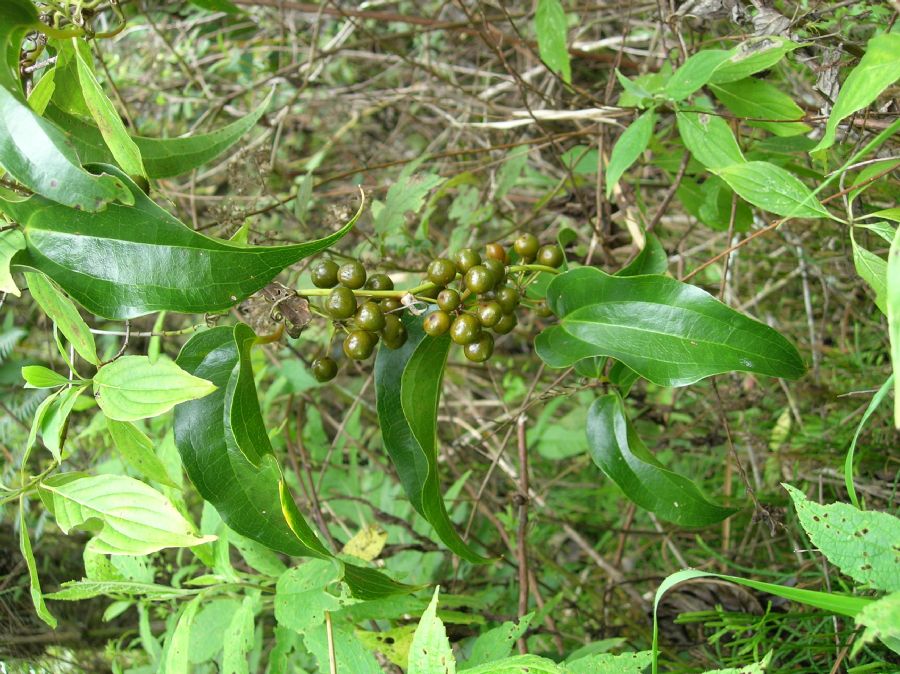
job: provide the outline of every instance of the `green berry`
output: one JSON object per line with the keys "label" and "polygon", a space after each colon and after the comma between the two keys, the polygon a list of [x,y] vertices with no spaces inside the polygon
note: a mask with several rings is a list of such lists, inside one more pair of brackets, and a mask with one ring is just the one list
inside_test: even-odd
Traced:
{"label": "green berry", "polygon": [[402,307],[402,304],[398,298],[390,297],[388,298],[384,298],[380,303],[383,312],[386,314],[389,312],[394,312],[398,310]]}
{"label": "green berry", "polygon": [[496,279],[491,271],[486,267],[482,265],[477,265],[470,268],[465,275],[465,284],[468,290],[476,294],[487,292],[492,289],[495,284]]}
{"label": "green berry", "polygon": [[507,286],[505,286],[495,290],[496,300],[501,307],[504,314],[512,313],[518,305],[520,300],[519,292],[514,288]]}
{"label": "green berry", "polygon": [[446,312],[450,312],[454,311],[459,307],[461,300],[459,293],[453,289],[443,289],[438,295],[436,299],[437,304],[440,309]]}
{"label": "green berry", "polygon": [[473,267],[481,263],[481,256],[474,250],[470,248],[464,248],[455,255],[454,260],[459,271],[459,272],[464,274]]}
{"label": "green berry", "polygon": [[495,333],[505,335],[512,331],[517,326],[517,319],[514,313],[504,314],[504,315],[493,328]]}
{"label": "green berry", "polygon": [[381,307],[375,302],[370,300],[363,303],[359,308],[356,314],[355,324],[359,329],[374,332],[381,330],[385,324],[385,317]]}
{"label": "green berry", "polygon": [[496,243],[491,243],[486,245],[486,259],[492,259],[497,261],[504,265],[508,263],[508,255],[506,250],[502,244]]}
{"label": "green berry", "polygon": [[477,315],[483,327],[492,328],[500,321],[504,314],[503,307],[496,301],[489,301],[479,305],[477,309]]}
{"label": "green berry", "polygon": [[316,380],[321,383],[327,382],[331,380],[336,376],[338,369],[337,363],[331,357],[322,357],[314,360],[311,365],[312,372]]}
{"label": "green berry", "polygon": [[351,289],[358,289],[363,287],[366,281],[366,271],[362,264],[357,261],[351,261],[340,266],[338,272],[338,280],[341,285]]}
{"label": "green berry", "polygon": [[427,277],[430,282],[439,286],[445,286],[451,283],[455,279],[457,272],[456,266],[451,260],[444,258],[437,258],[428,265],[427,272]]}
{"label": "green berry", "polygon": [[506,277],[506,268],[503,262],[490,258],[483,261],[483,266],[485,267],[491,272],[495,280],[495,285],[497,285],[503,281]]}
{"label": "green berry", "polygon": [[365,284],[365,288],[378,291],[389,291],[394,289],[393,281],[385,274],[381,273],[377,273],[368,278]]}
{"label": "green berry", "polygon": [[431,313],[426,316],[423,322],[423,328],[425,333],[433,337],[441,336],[449,330],[451,326],[451,319],[449,314],[442,310],[438,310]]}
{"label": "green berry", "polygon": [[494,346],[494,339],[490,334],[485,332],[480,335],[478,339],[465,345],[463,350],[466,358],[471,361],[479,363],[484,362],[490,358],[493,352]]}
{"label": "green berry", "polygon": [[375,333],[362,330],[353,330],[347,336],[343,344],[343,350],[346,356],[353,360],[364,360],[371,356],[377,343],[378,337]]}
{"label": "green berry", "polygon": [[540,248],[537,255],[536,262],[539,264],[550,267],[555,268],[559,267],[564,262],[564,256],[562,250],[556,245],[545,245]]}
{"label": "green berry", "polygon": [[330,260],[322,260],[315,264],[311,271],[311,279],[313,284],[318,288],[333,288],[338,282],[338,265],[334,262]]}
{"label": "green berry", "polygon": [[524,260],[533,260],[538,253],[540,247],[539,240],[532,234],[525,233],[519,236],[514,243],[514,251]]}
{"label": "green berry", "polygon": [[405,331],[405,327],[400,317],[395,314],[385,314],[384,319],[385,323],[380,332],[382,338],[387,342],[395,341],[401,333]]}
{"label": "green berry", "polygon": [[389,340],[384,338],[384,345],[388,348],[394,350],[402,347],[406,342],[408,338],[408,334],[406,328],[401,323],[400,330],[395,337]]}
{"label": "green berry", "polygon": [[343,320],[353,316],[357,308],[357,304],[355,296],[348,287],[340,286],[333,289],[326,299],[325,306],[326,312],[333,318],[337,320]]}
{"label": "green berry", "polygon": [[478,339],[481,333],[481,324],[477,318],[468,314],[462,314],[455,319],[450,328],[450,335],[453,342],[463,345],[471,343]]}
{"label": "green berry", "polygon": [[536,314],[541,317],[548,317],[552,315],[552,311],[544,300],[539,300],[541,301],[536,302],[533,309]]}

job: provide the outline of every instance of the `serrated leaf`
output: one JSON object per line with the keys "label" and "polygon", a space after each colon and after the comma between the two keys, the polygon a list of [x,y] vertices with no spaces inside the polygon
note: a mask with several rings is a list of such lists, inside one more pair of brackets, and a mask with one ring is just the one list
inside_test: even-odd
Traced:
{"label": "serrated leaf", "polygon": [[412,505],[434,528],[441,541],[462,558],[475,563],[489,561],[476,553],[460,538],[448,516],[440,490],[440,482],[437,472],[436,419],[443,376],[450,345],[449,335],[436,338],[426,336],[421,326],[421,319],[407,315],[402,318],[409,334],[407,341],[400,349],[379,348],[375,363],[376,405],[384,443]]}
{"label": "serrated leaf", "polygon": [[548,306],[560,319],[559,323],[542,331],[535,340],[536,353],[552,368],[569,367],[586,357],[611,356],[641,376],[661,386],[683,386],[712,375],[732,371],[741,371],[777,377],[799,378],[806,369],[795,347],[773,329],[733,310],[702,290],[667,277],[653,275],[629,277],[610,276],[596,268],[582,267],[557,275],[549,285],[547,295]]}
{"label": "serrated leaf", "polygon": [[20,551],[26,563],[29,579],[29,590],[32,602],[38,617],[52,629],[56,629],[57,621],[45,604],[43,595],[25,519],[25,503],[24,496],[19,499],[19,525]]}
{"label": "serrated leaf", "polygon": [[736,116],[764,120],[785,120],[783,121],[765,121],[747,120],[749,126],[764,129],[778,136],[786,137],[806,133],[811,129],[806,123],[794,121],[804,117],[804,111],[785,93],[767,81],[754,78],[747,78],[733,82],[714,85],[710,87],[715,96]]}
{"label": "serrated leaf", "polygon": [[[93,551],[106,554],[144,555],[168,547],[189,547],[214,540],[216,537],[198,537],[193,534],[193,528],[163,495],[140,481],[122,475],[109,475],[72,478],[64,475],[45,481],[40,487],[48,496],[52,511],[60,528],[66,534],[73,528],[87,525],[96,534],[87,545]],[[95,524],[96,519],[100,524],[99,529]]]}
{"label": "serrated leaf", "polygon": [[304,631],[324,623],[326,611],[338,611],[342,605],[339,598],[326,589],[343,577],[343,564],[335,559],[328,560],[312,559],[296,567],[289,569],[278,579],[275,597],[275,617],[279,624],[298,631]]}
{"label": "serrated leaf", "polygon": [[878,34],[869,40],[864,55],[842,85],[828,119],[823,137],[813,150],[813,152],[829,148],[834,142],[838,124],[845,118],[869,105],[890,85],[900,77],[900,32]]}
{"label": "serrated leaf", "polygon": [[729,166],[715,171],[738,195],[750,203],[762,209],[784,217],[805,218],[831,218],[830,214],[819,202],[809,189],[795,176],[781,167],[762,161],[752,161]]}
{"label": "serrated leaf", "polygon": [[560,74],[566,83],[571,82],[571,68],[567,42],[567,32],[568,28],[565,11],[560,0],[538,0],[535,16],[535,27],[539,52],[541,59],[552,71]]}
{"label": "serrated leaf", "polygon": [[652,136],[655,123],[655,112],[652,108],[644,113],[628,127],[618,140],[612,150],[607,168],[606,183],[606,195],[608,199],[622,175],[641,155],[646,149]]}
{"label": "serrated leaf", "polygon": [[604,653],[591,655],[572,661],[567,661],[568,674],[643,674],[652,661],[652,651],[641,651],[617,654]]}
{"label": "serrated leaf", "polygon": [[408,674],[456,674],[456,661],[443,624],[436,614],[438,602],[439,588],[436,588],[432,599],[418,623],[409,652]]}
{"label": "serrated leaf", "polygon": [[725,60],[715,69],[710,78],[710,83],[717,84],[726,83],[744,79],[758,72],[769,69],[775,65],[788,53],[797,49],[802,45],[785,38],[777,36],[761,36],[748,40],[731,50],[729,57]]}
{"label": "serrated leaf", "polygon": [[862,511],[850,504],[836,503],[824,506],[808,500],[804,494],[792,486],[785,484],[785,488],[791,496],[801,524],[812,542],[832,564],[859,583],[884,591],[893,592],[900,590],[900,575],[896,572],[900,566],[900,519],[888,513],[873,511]]}
{"label": "serrated leaf", "polygon": [[10,269],[11,262],[14,256],[20,251],[25,249],[26,245],[24,236],[20,230],[16,229],[7,229],[0,232],[0,292],[9,293],[17,297],[21,297],[21,293],[16,285],[12,277]]}
{"label": "serrated leaf", "polygon": [[361,214],[363,204],[353,218],[339,230],[320,239],[298,244],[267,247],[249,247],[207,237],[191,229],[157,205],[118,168],[105,167],[129,186],[135,206],[112,204],[101,214],[89,214],[52,203],[39,196],[16,202],[0,200],[0,209],[22,225],[28,247],[15,258],[14,263],[44,272],[85,308],[103,318],[126,319],[166,309],[187,313],[215,311],[231,307],[265,286],[285,267],[328,247],[346,234]]}
{"label": "serrated leaf", "polygon": [[163,485],[179,488],[169,475],[164,465],[155,452],[151,440],[136,426],[132,423],[106,418],[106,424],[117,450],[121,455],[125,463],[137,471],[144,477]]}
{"label": "serrated leaf", "polygon": [[569,670],[562,667],[551,660],[535,655],[528,654],[509,657],[487,663],[465,671],[469,674],[568,674]]}
{"label": "serrated leaf", "polygon": [[896,653],[900,654],[900,592],[894,592],[870,604],[861,610],[856,616],[856,624],[866,628],[854,644],[851,653],[852,658],[866,644],[878,639],[884,643]]}
{"label": "serrated leaf", "polygon": [[383,236],[394,235],[405,231],[405,217],[407,213],[419,213],[425,202],[425,198],[430,191],[445,180],[436,174],[426,173],[421,175],[402,175],[388,190],[384,205],[375,217],[374,226],[375,233]]}
{"label": "serrated leaf", "polygon": [[72,345],[76,352],[89,363],[99,365],[99,360],[93,335],[72,301],[67,298],[54,284],[49,281],[40,273],[26,272],[25,277],[30,292],[33,298],[47,315],[57,326],[59,330]]}
{"label": "serrated leaf", "polygon": [[173,361],[161,358],[152,364],[147,356],[130,355],[121,357],[99,369],[93,380],[94,394],[98,404],[108,418],[118,421],[131,421],[158,416],[168,411],[179,403],[204,397],[217,388],[208,381],[191,375],[183,370]]}
{"label": "serrated leaf", "polygon": [[26,388],[55,388],[73,383],[73,382],[63,375],[43,366],[33,365],[22,367],[21,372],[23,378],[26,382]]}
{"label": "serrated leaf", "polygon": [[666,468],[647,449],[627,417],[623,401],[617,393],[611,393],[598,398],[589,409],[586,429],[590,454],[595,464],[636,504],[666,520],[682,526],[703,526],[719,522],[735,513],[736,509],[723,507],[707,500],[694,482]]}
{"label": "serrated leaf", "polygon": [[686,98],[708,83],[715,69],[731,56],[732,52],[725,50],[703,50],[691,56],[673,73],[666,84],[664,92],[669,99],[676,102]]}
{"label": "serrated leaf", "polygon": [[679,133],[683,142],[695,159],[710,170],[721,169],[746,161],[727,122],[712,112],[678,111],[676,114]]}
{"label": "serrated leaf", "polygon": [[470,657],[458,667],[460,671],[468,671],[472,668],[509,656],[517,640],[526,632],[534,616],[532,612],[521,618],[518,623],[508,621],[497,627],[482,634],[475,640]]}

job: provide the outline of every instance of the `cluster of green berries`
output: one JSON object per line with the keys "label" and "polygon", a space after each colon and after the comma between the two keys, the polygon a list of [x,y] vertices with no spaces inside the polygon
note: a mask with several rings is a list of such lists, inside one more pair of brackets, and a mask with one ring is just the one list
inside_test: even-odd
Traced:
{"label": "cluster of green berries", "polygon": [[[423,327],[426,334],[437,337],[448,333],[453,342],[462,346],[466,358],[479,364],[491,358],[494,347],[494,334],[506,335],[517,326],[516,310],[521,300],[520,290],[508,280],[509,252],[499,242],[486,245],[483,255],[471,248],[462,249],[451,259],[442,257],[431,261],[426,270],[427,289],[419,294],[435,305],[424,318]],[[340,265],[330,260],[322,260],[311,271],[313,285],[321,289],[330,289],[322,307],[326,314],[346,327],[347,333],[343,343],[343,352],[351,360],[364,360],[370,357],[379,341],[392,350],[406,343],[407,331],[399,315],[404,308],[398,296],[368,297],[366,291],[393,291],[393,283],[387,275],[379,273],[369,276],[361,263],[353,261]],[[534,264],[555,268],[563,264],[563,253],[557,245],[541,245],[535,235],[523,234],[515,240],[513,248],[521,264]],[[334,378],[338,368],[333,358],[326,356],[315,359],[311,369],[317,380],[323,382]]]}

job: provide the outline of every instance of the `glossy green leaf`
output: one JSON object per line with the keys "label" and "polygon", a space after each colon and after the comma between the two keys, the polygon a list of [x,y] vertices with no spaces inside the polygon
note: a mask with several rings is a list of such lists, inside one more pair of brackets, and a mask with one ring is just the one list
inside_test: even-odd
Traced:
{"label": "glossy green leaf", "polygon": [[807,499],[803,493],[790,485],[783,484],[792,499],[801,524],[812,542],[832,564],[859,583],[880,590],[891,592],[900,591],[900,576],[897,572],[900,567],[900,518],[885,512],[863,511],[849,504],[841,503],[821,505]]}
{"label": "glossy green leaf", "polygon": [[33,365],[22,367],[21,373],[26,382],[26,388],[54,388],[72,383],[73,382],[63,375],[43,366]]}
{"label": "glossy green leaf", "polygon": [[559,323],[542,331],[534,341],[537,354],[551,367],[567,367],[584,358],[604,355],[616,358],[639,375],[660,386],[683,386],[715,374],[736,371],[793,379],[801,376],[806,369],[795,347],[773,329],[733,310],[699,288],[662,276],[617,277],[608,275],[596,268],[582,267],[559,275],[548,285],[547,304],[560,319]]}
{"label": "glossy green leaf", "polygon": [[755,206],[780,216],[800,218],[831,218],[830,214],[819,202],[809,189],[795,176],[781,167],[762,161],[751,161],[729,166],[715,171],[739,196]]}
{"label": "glossy green leaf", "polygon": [[887,315],[887,262],[877,255],[857,244],[851,230],[851,243],[854,265],[858,274],[868,284],[875,294],[874,303],[883,314]]}
{"label": "glossy green leaf", "polygon": [[120,168],[133,178],[137,176],[146,176],[139,149],[128,134],[119,114],[110,100],[103,91],[92,70],[77,48],[74,52],[78,75],[83,95],[88,108],[106,144]]}
{"label": "glossy green leaf", "polygon": [[851,653],[851,658],[866,644],[878,638],[896,653],[900,654],[900,592],[894,592],[870,604],[861,610],[856,616],[856,624],[866,628],[860,637],[854,644]]}
{"label": "glossy green leaf", "polygon": [[785,38],[776,36],[761,36],[748,40],[731,50],[729,57],[717,66],[710,77],[709,82],[715,84],[719,84],[742,80],[758,72],[769,69],[781,61],[784,56],[802,45]]}
{"label": "glossy green leaf", "polygon": [[52,629],[57,628],[57,620],[47,608],[42,591],[25,519],[25,500],[23,495],[19,500],[19,527],[20,551],[26,563],[29,579],[29,591],[37,616]]}
{"label": "glossy green leaf", "polygon": [[[243,117],[211,132],[173,138],[156,138],[140,136],[130,136],[139,151],[146,174],[149,178],[167,178],[185,174],[219,157],[255,126],[268,107],[272,97],[271,92],[258,107]],[[90,122],[60,108],[51,103],[46,110],[46,117],[68,132],[70,140],[83,164],[102,163],[112,163],[113,157],[106,145],[100,130]]]}
{"label": "glossy green leaf", "polygon": [[408,315],[403,317],[409,336],[407,342],[400,349],[379,348],[375,364],[376,404],[384,443],[412,505],[434,528],[439,538],[455,553],[466,560],[477,563],[488,561],[476,553],[460,538],[448,516],[440,490],[437,461],[436,420],[443,376],[450,346],[449,335],[435,338],[424,335],[420,319]]}
{"label": "glossy green leaf", "polygon": [[99,369],[93,380],[95,398],[106,416],[116,421],[130,421],[158,416],[168,411],[181,402],[204,397],[216,389],[210,382],[187,373],[170,360],[161,358],[152,364],[147,356],[130,355],[121,357]]}
{"label": "glossy green leaf", "polygon": [[40,273],[26,272],[25,277],[30,292],[33,298],[71,344],[77,353],[90,364],[98,365],[99,361],[93,336],[74,304],[52,283]]}
{"label": "glossy green leaf", "polygon": [[643,508],[655,513],[660,517],[681,526],[704,526],[721,521],[734,513],[737,509],[723,507],[707,500],[694,482],[666,468],[647,449],[627,417],[623,401],[617,393],[611,393],[600,397],[593,403],[588,413],[587,426],[588,445],[592,459],[605,475],[616,483],[627,497]]}
{"label": "glossy green leaf", "polygon": [[664,91],[667,97],[676,102],[686,98],[707,84],[716,68],[730,57],[732,52],[725,50],[702,50],[689,57],[672,75],[667,82]]}
{"label": "glossy green leaf", "polygon": [[891,354],[891,359],[894,375],[894,422],[895,428],[900,428],[900,378],[897,374],[900,369],[900,228],[898,228],[889,250],[886,275],[886,301],[888,326]]}
{"label": "glossy green leaf", "polygon": [[869,40],[865,53],[859,63],[848,76],[842,86],[828,119],[823,137],[813,151],[823,150],[833,145],[838,125],[842,120],[872,103],[890,85],[900,77],[900,33],[893,32],[877,35]]}
{"label": "glossy green leaf", "polygon": [[456,661],[442,622],[437,616],[437,611],[439,588],[436,588],[433,597],[418,624],[409,653],[408,674],[456,674]]}
{"label": "glossy green leaf", "polygon": [[567,660],[568,674],[643,674],[652,661],[652,651],[641,651],[617,654],[603,653],[592,655],[569,662]]}
{"label": "glossy green leaf", "polygon": [[640,156],[646,149],[652,136],[655,123],[655,111],[651,109],[645,112],[632,123],[619,138],[612,150],[607,168],[606,181],[606,197],[609,198],[622,175]]}
{"label": "glossy green leaf", "polygon": [[794,121],[804,117],[804,111],[794,102],[792,98],[775,86],[764,80],[753,78],[747,78],[733,82],[711,85],[711,89],[717,98],[736,116],[768,121],[748,121],[749,126],[764,129],[778,136],[786,137],[806,133],[811,129],[806,123]]}
{"label": "glossy green leaf", "polygon": [[[732,213],[732,204],[735,198],[735,193],[722,179],[714,175],[705,175],[703,182],[699,184],[689,177],[684,178],[676,191],[676,195],[688,213],[709,227],[717,231],[728,231]],[[737,199],[734,214],[734,231],[739,232],[748,231],[753,222],[753,214],[749,205],[743,199]]]}
{"label": "glossy green leaf", "polygon": [[668,267],[668,255],[656,236],[651,232],[647,232],[645,236],[644,246],[635,258],[624,267],[614,274],[622,277],[652,274],[664,274]]}
{"label": "glossy green leaf", "polygon": [[538,0],[535,16],[535,27],[541,60],[553,71],[560,74],[566,82],[571,82],[571,68],[567,42],[567,33],[568,29],[565,11],[560,0]]}
{"label": "glossy green leaf", "polygon": [[15,203],[0,200],[0,208],[23,226],[28,249],[16,258],[16,263],[44,272],[88,310],[106,318],[131,318],[162,310],[173,310],[187,313],[217,311],[233,306],[263,287],[284,268],[328,247],[346,234],[362,213],[362,205],[353,219],[339,230],[323,238],[300,244],[269,247],[248,247],[207,237],[191,229],[154,203],[123,173],[113,167],[106,167],[129,185],[135,204],[132,208],[113,203],[101,214],[87,214],[55,204],[37,196]]}
{"label": "glossy green leaf", "polygon": [[0,89],[0,166],[19,182],[35,192],[59,203],[89,211],[99,211],[115,199],[130,204],[130,194],[124,183],[113,175],[90,175],[80,167],[77,157],[64,132],[39,116],[29,107],[23,95],[18,73],[18,55],[23,35],[41,25],[34,5],[27,0],[5,0],[0,6]]}
{"label": "glossy green leaf", "polygon": [[62,475],[45,481],[40,488],[56,518],[57,524],[67,534],[72,528],[87,526],[95,535],[88,544],[88,549],[98,553],[116,555],[144,555],[167,547],[189,547],[211,541],[216,537],[199,537],[193,534],[192,526],[163,495],[140,481],[122,475],[102,475],[72,479],[71,475]]}
{"label": "glossy green leaf", "polygon": [[65,389],[61,390],[40,418],[40,432],[43,443],[51,453],[57,462],[61,461],[62,449],[66,437],[69,417],[77,400],[87,387],[88,383],[80,383]]}
{"label": "glossy green leaf", "polygon": [[10,270],[10,265],[13,258],[20,250],[24,250],[26,246],[25,238],[21,231],[17,229],[7,229],[0,232],[0,292],[5,293],[9,293],[17,297],[21,296],[21,292],[16,285],[12,277]]}
{"label": "glossy green leaf", "polygon": [[179,487],[169,475],[164,465],[155,452],[151,440],[133,423],[106,418],[106,424],[117,450],[126,464],[130,466],[144,477],[160,484],[176,488]]}
{"label": "glossy green leaf", "polygon": [[722,169],[735,164],[740,164],[746,162],[728,123],[721,117],[711,112],[678,111],[676,114],[679,133],[683,142],[696,160],[710,170]]}

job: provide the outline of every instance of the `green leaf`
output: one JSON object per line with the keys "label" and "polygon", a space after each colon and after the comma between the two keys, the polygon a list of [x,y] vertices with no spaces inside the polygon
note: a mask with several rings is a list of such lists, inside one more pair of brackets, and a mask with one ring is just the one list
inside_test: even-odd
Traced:
{"label": "green leaf", "polygon": [[727,83],[742,80],[758,72],[769,69],[778,63],[788,53],[803,46],[786,38],[775,36],[763,36],[750,39],[733,49],[728,58],[718,65],[710,77],[709,82],[715,84]]}
{"label": "green leaf", "polygon": [[459,666],[460,671],[466,671],[473,667],[491,662],[501,658],[509,656],[517,640],[525,633],[532,621],[533,613],[529,613],[521,618],[518,623],[507,621],[500,626],[490,630],[480,635],[473,645],[471,654],[464,664]]}
{"label": "green leaf", "polygon": [[156,600],[164,600],[196,594],[195,590],[180,589],[162,585],[130,581],[105,581],[84,580],[80,581],[69,581],[62,583],[60,590],[46,595],[47,598],[59,601],[78,601],[103,596],[115,597],[122,596],[140,596]]}
{"label": "green leaf", "polygon": [[131,203],[129,191],[122,181],[111,175],[91,175],[83,170],[63,131],[37,115],[28,105],[23,95],[18,73],[18,55],[24,34],[42,26],[34,5],[27,0],[5,0],[0,6],[0,108],[0,164],[13,178],[33,191],[57,202],[92,212],[102,210],[108,202],[115,200]]}
{"label": "green leaf", "polygon": [[806,369],[795,347],[773,329],[733,310],[699,288],[662,276],[617,277],[608,275],[596,268],[582,267],[556,276],[548,286],[547,299],[549,307],[560,319],[559,323],[542,331],[535,340],[536,353],[552,368],[568,367],[584,358],[603,355],[614,357],[639,375],[660,386],[683,386],[715,374],[737,371],[794,379],[802,375]]}
{"label": "green leaf", "polygon": [[747,78],[733,82],[711,85],[711,91],[735,116],[768,120],[786,120],[784,121],[747,121],[751,127],[761,128],[781,137],[786,137],[806,133],[811,129],[806,123],[794,121],[804,117],[804,111],[786,93],[764,80],[753,78]]}
{"label": "green leaf", "polygon": [[34,557],[25,519],[25,499],[22,495],[19,500],[19,525],[20,551],[26,563],[29,579],[29,585],[30,595],[37,615],[42,620],[52,629],[56,629],[58,622],[46,606],[41,588]]}
{"label": "green leaf", "polygon": [[403,320],[409,336],[403,347],[395,350],[380,347],[375,362],[375,379],[377,411],[384,443],[412,505],[434,528],[438,536],[454,553],[474,564],[489,561],[476,553],[460,538],[448,516],[440,490],[437,461],[436,420],[444,371],[450,347],[449,335],[435,338],[424,335],[420,319],[405,314]]}
{"label": "green leaf", "polygon": [[727,122],[712,112],[678,111],[676,114],[679,133],[683,142],[695,159],[710,170],[721,169],[746,161]]}
{"label": "green leaf", "polygon": [[0,232],[0,292],[5,293],[9,293],[17,297],[21,297],[21,293],[16,285],[12,277],[10,270],[10,265],[13,258],[20,250],[24,250],[26,246],[25,238],[21,231],[17,229],[7,229]]}
{"label": "green leaf", "polygon": [[857,244],[851,230],[851,242],[854,265],[858,274],[868,284],[875,294],[874,303],[883,314],[887,315],[887,262],[877,255]]}
{"label": "green leaf", "polygon": [[[569,674],[569,670],[563,668],[551,660],[535,655],[517,655],[487,663],[465,671],[469,674]],[[444,670],[434,670],[439,673]]]}
{"label": "green leaf", "polygon": [[405,217],[407,213],[418,213],[424,205],[427,194],[435,187],[441,184],[445,179],[435,174],[428,173],[420,175],[402,175],[388,190],[384,205],[376,215],[373,208],[375,234],[383,235],[395,235],[405,231],[406,223]]}
{"label": "green leaf", "polygon": [[222,674],[249,674],[248,656],[254,644],[254,617],[253,600],[249,597],[245,597],[239,609],[234,614],[225,632],[222,663]]}
{"label": "green leaf", "polygon": [[[257,108],[243,117],[212,132],[176,138],[153,138],[141,136],[131,136],[132,140],[139,150],[146,173],[151,178],[167,178],[185,174],[217,158],[229,149],[257,123],[268,107],[272,97],[271,92]],[[70,140],[83,164],[100,163],[111,163],[113,157],[106,145],[99,129],[89,122],[50,103],[46,111],[46,117],[68,132]]]}
{"label": "green leaf", "polygon": [[900,367],[900,228],[898,228],[889,250],[886,275],[886,297],[888,328],[891,352],[891,359],[894,375],[894,422],[895,428],[900,428],[900,376],[896,375]]}
{"label": "green leaf", "polygon": [[658,239],[652,232],[647,232],[645,236],[644,246],[635,258],[624,267],[614,274],[618,276],[634,276],[652,274],[664,274],[668,266],[668,256]]}
{"label": "green leaf", "polygon": [[827,149],[833,145],[838,124],[845,118],[869,105],[890,85],[900,77],[900,33],[883,33],[870,39],[863,57],[847,78],[842,86],[828,119],[823,137],[812,151]]}
{"label": "green leaf", "polygon": [[197,596],[185,605],[175,627],[168,640],[164,652],[164,674],[191,674],[191,665],[189,659],[189,652],[193,622],[202,604],[202,596]]}
{"label": "green leaf", "polygon": [[326,611],[338,611],[341,607],[341,600],[326,589],[340,580],[343,575],[343,564],[335,559],[326,560],[312,559],[297,567],[289,569],[278,579],[275,597],[275,617],[279,624],[298,631],[304,631],[324,623]]}
{"label": "green leaf", "polygon": [[707,500],[694,482],[666,468],[650,452],[641,440],[628,418],[621,397],[615,392],[600,397],[593,403],[588,413],[587,426],[588,445],[592,459],[605,475],[616,483],[627,497],[643,508],[666,520],[682,526],[703,526],[719,522],[735,513],[736,509],[723,507]]}
{"label": "green leaf", "polygon": [[655,123],[655,112],[652,108],[644,113],[628,127],[618,140],[612,150],[607,168],[606,183],[606,197],[609,198],[622,175],[641,155],[646,149],[652,136]]}
{"label": "green leaf", "polygon": [[761,161],[751,161],[729,166],[715,171],[739,196],[757,207],[784,217],[805,218],[832,218],[828,212],[805,185],[791,173],[780,167],[770,163]]}
{"label": "green leaf", "polygon": [[135,204],[132,208],[113,203],[101,214],[89,214],[54,204],[38,196],[16,203],[0,200],[0,208],[23,226],[27,244],[26,256],[17,256],[16,263],[44,272],[85,308],[101,317],[125,319],[165,310],[189,313],[217,311],[231,307],[265,286],[284,268],[328,247],[346,234],[362,213],[362,209],[341,229],[323,238],[299,244],[268,247],[248,247],[207,237],[191,229],[154,203],[124,173],[113,167],[106,167],[129,185]]}
{"label": "green leaf", "polygon": [[703,674],[763,674],[770,663],[772,658],[771,650],[760,662],[741,667],[732,667],[723,669],[709,670]]}
{"label": "green leaf", "polygon": [[78,75],[85,102],[107,146],[120,167],[133,178],[146,175],[139,150],[127,132],[117,110],[102,89],[80,51],[76,48],[74,52]]}
{"label": "green leaf", "polygon": [[227,598],[219,598],[211,600],[204,601],[193,621],[188,652],[189,663],[196,665],[212,660],[222,651],[225,640],[225,632],[233,618],[240,609],[241,603],[237,599]]}
{"label": "green leaf", "polygon": [[571,68],[567,42],[567,24],[566,15],[560,0],[538,0],[535,16],[535,27],[540,57],[550,70],[560,74],[565,82],[571,83]]}
{"label": "green leaf", "polygon": [[214,391],[216,387],[207,381],[188,374],[169,359],[161,358],[153,364],[147,356],[130,355],[121,357],[99,369],[93,380],[94,394],[98,404],[108,418],[119,421],[130,421],[158,416],[168,411],[179,403],[204,397]]}
{"label": "green leaf", "polygon": [[616,654],[603,653],[592,655],[569,662],[567,660],[568,674],[642,674],[652,662],[652,651],[641,651]]}
{"label": "green leaf", "polygon": [[[409,653],[408,674],[456,674],[456,661],[443,624],[436,614],[440,588],[436,588],[433,597],[418,624]],[[468,670],[472,672],[477,670]]]}
{"label": "green leaf", "polygon": [[228,0],[190,0],[191,4],[210,11],[219,11],[231,14],[239,14],[244,11]]}
{"label": "green leaf", "polygon": [[[717,231],[728,231],[732,210],[732,203],[735,198],[735,193],[722,179],[714,175],[707,175],[701,185],[685,176],[675,193],[687,212],[704,224]],[[748,231],[753,221],[753,214],[749,205],[741,199],[737,199],[734,215],[734,228],[736,232]]]}
{"label": "green leaf", "polygon": [[854,643],[851,658],[865,645],[877,638],[882,641],[896,653],[900,653],[898,649],[900,645],[900,592],[894,592],[864,607],[856,616],[856,625],[867,627],[859,639]]}
{"label": "green leaf", "polygon": [[881,403],[887,394],[893,387],[894,374],[891,374],[874,395],[862,416],[854,434],[846,455],[844,465],[844,473],[845,483],[851,503],[856,507],[860,509],[860,504],[858,499],[853,481],[853,473],[855,448],[859,437],[864,427],[868,420]]}
{"label": "green leaf", "polygon": [[686,98],[707,84],[716,68],[731,56],[731,52],[727,50],[702,50],[688,58],[672,75],[666,84],[664,92],[669,99],[676,102]]}
{"label": "green leaf", "polygon": [[26,388],[55,388],[73,383],[68,378],[44,366],[33,365],[31,366],[25,366],[21,369],[21,373],[26,382]]}
{"label": "green leaf", "polygon": [[95,535],[86,547],[94,552],[116,555],[144,555],[167,547],[189,547],[214,540],[216,537],[198,537],[193,534],[193,527],[163,495],[140,481],[122,475],[102,475],[72,479],[72,475],[61,475],[45,481],[41,486],[42,496],[46,493],[50,508],[64,534],[76,527],[87,526]]}
{"label": "green leaf", "polygon": [[882,591],[895,592],[900,590],[900,574],[896,573],[900,565],[900,519],[888,513],[872,511],[862,511],[849,504],[837,503],[824,506],[808,500],[803,493],[790,485],[784,484],[793,501],[801,524],[812,542],[832,564],[859,583]]}
{"label": "green leaf", "polygon": [[334,662],[336,670],[339,674],[383,674],[384,671],[375,658],[363,645],[355,632],[348,626],[337,623],[333,625],[332,639],[328,636],[326,624],[321,624],[304,632],[303,637],[304,644],[307,650],[312,653],[318,663],[318,668],[314,671],[323,673],[331,671],[331,647],[333,643]]}
{"label": "green leaf", "polygon": [[29,290],[32,296],[44,312],[57,326],[59,330],[72,345],[75,350],[83,359],[92,364],[98,365],[99,361],[93,336],[74,304],[52,283],[40,273],[26,272],[25,275]]}
{"label": "green leaf", "polygon": [[143,476],[162,485],[179,488],[169,475],[164,465],[154,451],[151,440],[136,426],[132,423],[106,418],[106,424],[116,448],[125,462]]}
{"label": "green leaf", "polygon": [[88,382],[75,385],[63,390],[55,397],[50,405],[41,416],[40,425],[40,431],[42,440],[57,462],[61,461],[61,454],[67,431],[69,416],[78,398],[86,390]]}

